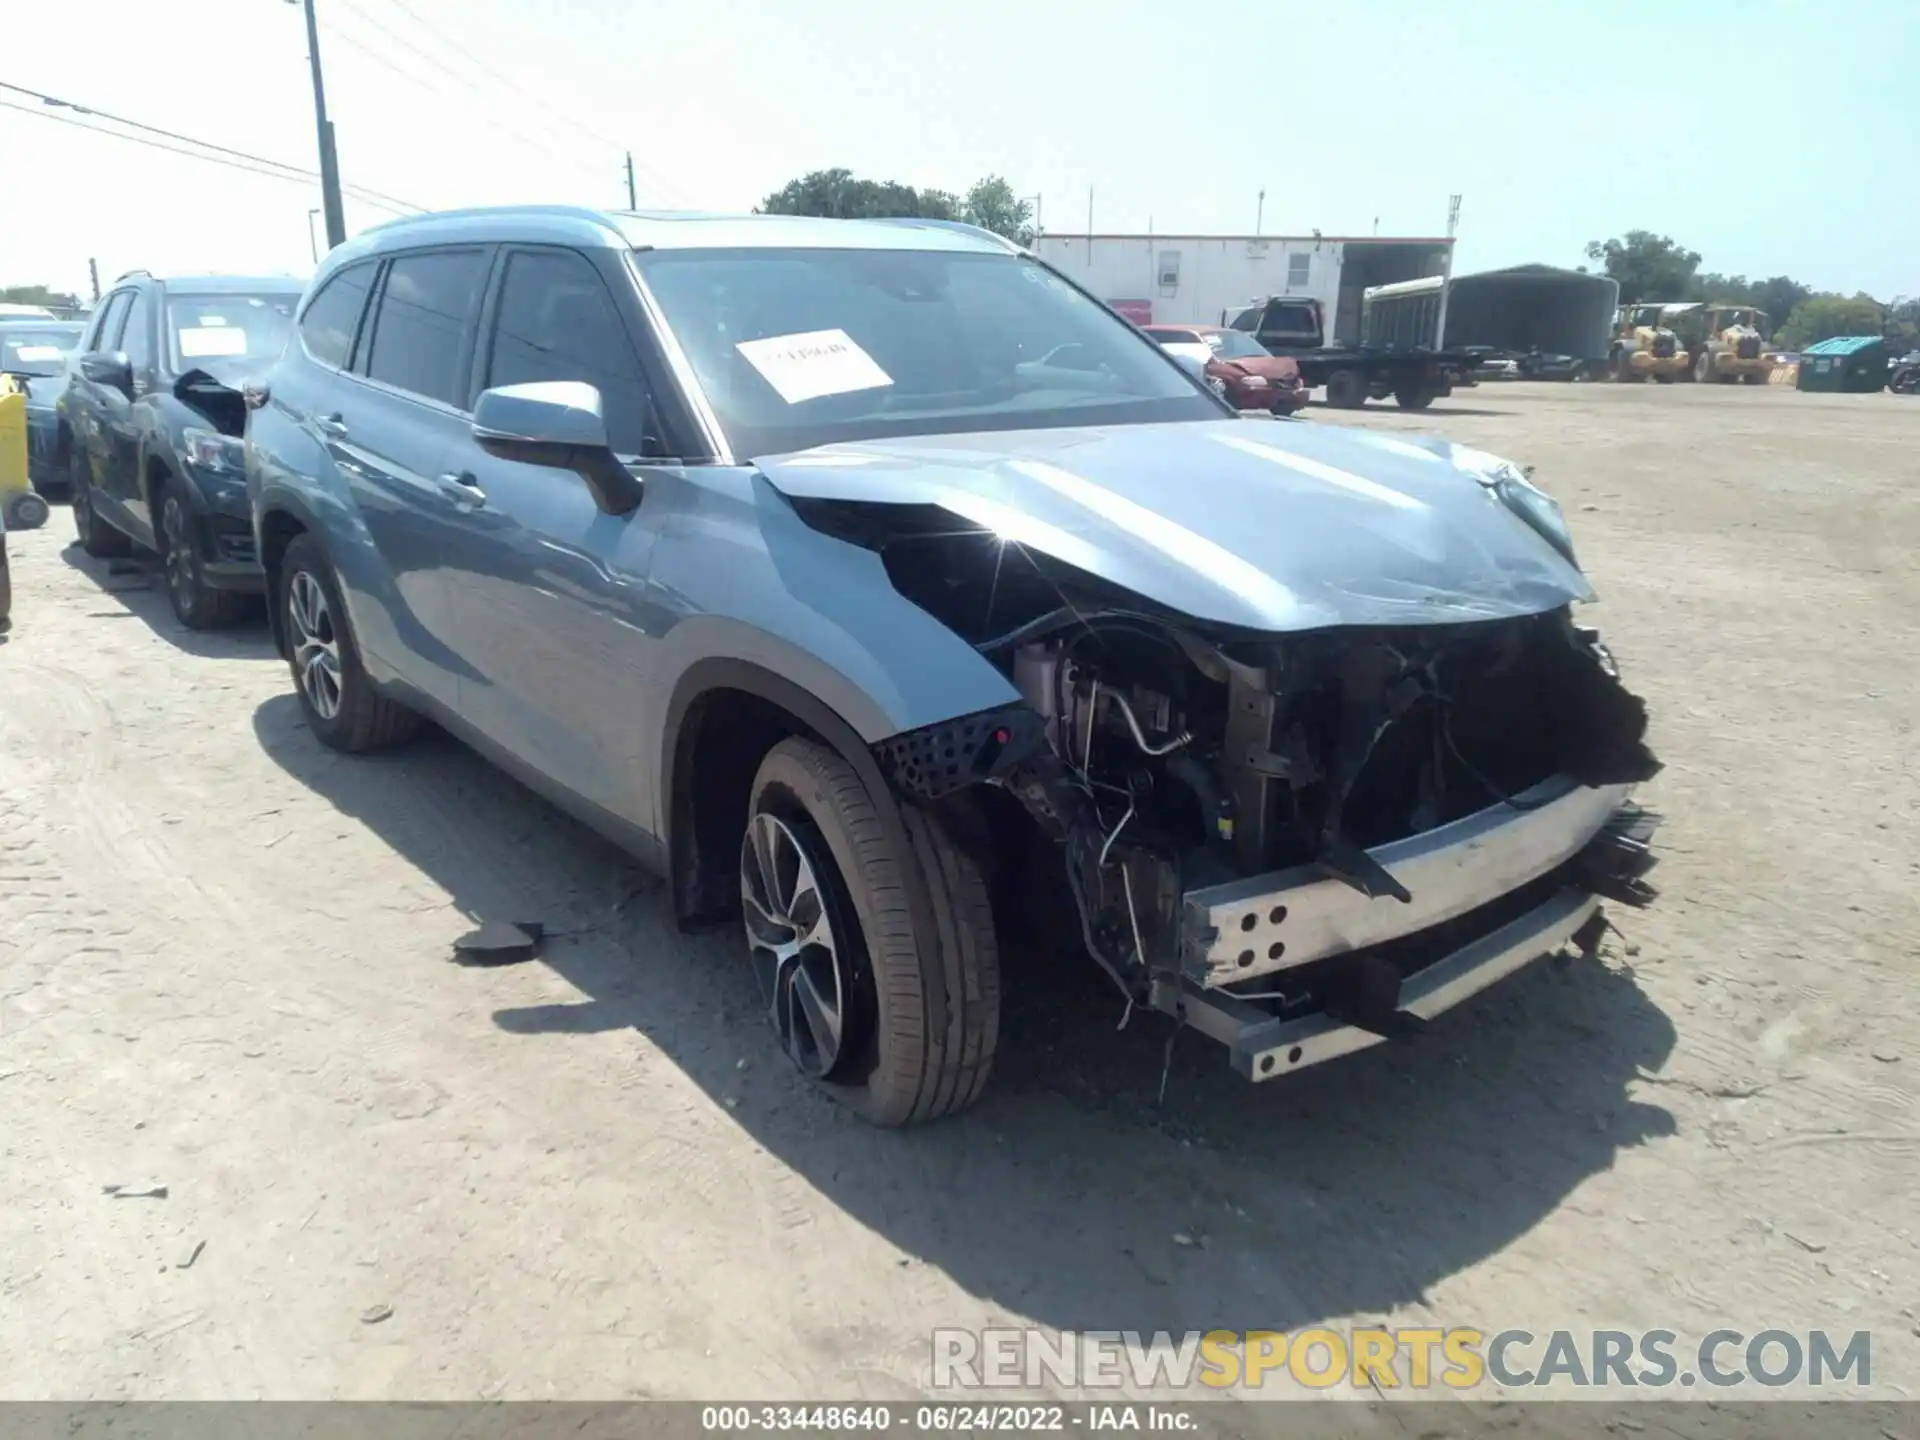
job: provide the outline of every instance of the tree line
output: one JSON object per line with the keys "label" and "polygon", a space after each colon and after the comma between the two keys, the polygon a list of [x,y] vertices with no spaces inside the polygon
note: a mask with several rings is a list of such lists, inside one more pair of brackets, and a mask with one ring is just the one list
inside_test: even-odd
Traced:
{"label": "tree line", "polygon": [[1757,280],[1701,270],[1703,256],[1664,235],[1633,229],[1620,237],[1590,243],[1586,248],[1587,258],[1600,264],[1605,274],[1619,283],[1621,303],[1699,301],[1752,306],[1766,312],[1775,328],[1773,339],[1785,349],[1797,349],[1836,336],[1882,335],[1897,354],[1920,346],[1920,297],[1896,297],[1885,304],[1863,291],[1851,296],[1819,291],[1783,275]]}
{"label": "tree line", "polygon": [[0,287],[0,303],[29,305],[58,310],[63,309],[78,309],[82,303],[77,295],[67,292],[57,292],[42,284]]}
{"label": "tree line", "polygon": [[1032,204],[1016,196],[1009,182],[997,175],[986,176],[969,188],[964,197],[933,188],[920,189],[894,181],[874,181],[857,177],[845,168],[814,171],[790,182],[765,198],[757,209],[759,213],[849,218],[913,217],[965,222],[985,228],[1024,245],[1034,238]]}

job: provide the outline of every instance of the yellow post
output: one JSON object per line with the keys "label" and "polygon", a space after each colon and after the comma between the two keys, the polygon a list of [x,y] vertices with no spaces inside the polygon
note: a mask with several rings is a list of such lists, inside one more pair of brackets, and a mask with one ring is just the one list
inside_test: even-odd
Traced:
{"label": "yellow post", "polygon": [[26,397],[12,376],[0,374],[0,512],[10,511],[17,497],[29,490]]}

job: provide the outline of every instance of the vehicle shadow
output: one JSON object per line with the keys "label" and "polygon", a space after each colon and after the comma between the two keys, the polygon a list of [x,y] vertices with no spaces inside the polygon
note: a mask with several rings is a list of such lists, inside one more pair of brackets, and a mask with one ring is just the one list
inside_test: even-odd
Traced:
{"label": "vehicle shadow", "polygon": [[248,603],[236,625],[218,630],[196,631],[181,624],[168,601],[160,560],[137,552],[129,558],[108,560],[89,557],[74,540],[59,552],[63,562],[95,583],[103,593],[124,606],[128,614],[144,622],[155,633],[184,652],[198,657],[279,660],[268,633],[264,603],[256,600]]}
{"label": "vehicle shadow", "polygon": [[1495,418],[1511,417],[1515,412],[1510,410],[1452,405],[1444,401],[1438,401],[1424,410],[1411,411],[1389,404],[1370,405],[1357,410],[1346,410],[1328,405],[1324,402],[1316,402],[1310,407],[1311,411],[1336,419],[1342,415],[1396,416],[1412,421],[1427,421],[1450,417]]}
{"label": "vehicle shadow", "polygon": [[1543,960],[1447,1018],[1405,1049],[1382,1048],[1261,1088],[1232,1075],[1216,1045],[1156,1014],[1124,1015],[1114,991],[1074,957],[1011,953],[996,1079],[978,1108],[952,1120],[906,1132],[876,1132],[797,1078],[774,1047],[743,951],[731,930],[688,938],[673,927],[664,890],[611,847],[454,742],[436,735],[398,754],[341,764],[307,735],[291,695],[261,705],[254,726],[268,755],[343,813],[362,821],[477,919],[540,919],[550,932],[541,959],[586,999],[497,1012],[497,1026],[528,1043],[619,1029],[639,1030],[769,1152],[851,1216],[992,1305],[1059,1328],[1284,1328],[1417,1303],[1438,1283],[1522,1237],[1621,1151],[1676,1132],[1668,1111],[1628,1098],[1626,1086],[1670,1055],[1675,1030],[1627,972],[1598,961]]}

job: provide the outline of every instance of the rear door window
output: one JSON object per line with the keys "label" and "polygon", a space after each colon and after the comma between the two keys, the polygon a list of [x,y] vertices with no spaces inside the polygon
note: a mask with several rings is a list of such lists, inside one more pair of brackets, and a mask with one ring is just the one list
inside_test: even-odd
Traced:
{"label": "rear door window", "polygon": [[468,345],[487,278],[489,253],[481,249],[401,253],[390,262],[377,305],[364,372],[368,377],[407,392],[465,410],[467,401]]}

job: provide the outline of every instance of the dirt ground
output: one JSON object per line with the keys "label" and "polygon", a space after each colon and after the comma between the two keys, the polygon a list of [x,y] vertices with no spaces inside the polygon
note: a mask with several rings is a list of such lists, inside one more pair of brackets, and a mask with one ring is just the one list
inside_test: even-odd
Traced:
{"label": "dirt ground", "polygon": [[[1667,814],[1657,908],[1624,913],[1599,962],[1538,963],[1424,1035],[1261,1088],[1238,1081],[1209,1041],[1181,1035],[1158,1107],[1166,1031],[1072,968],[1013,975],[997,1080],[975,1113],[915,1133],[874,1133],[801,1085],[775,1053],[735,936],[679,937],[659,888],[604,844],[445,739],[375,760],[333,757],[309,738],[261,624],[209,638],[177,627],[155,582],[80,557],[63,510],[40,532],[14,535],[15,633],[0,648],[0,1397],[911,1397],[925,1390],[932,1328],[1017,1323],[1098,1329],[1291,1328],[1326,1320],[1530,1327],[1871,1329],[1874,1392],[1898,1397],[1920,1382],[1920,1146],[1915,723],[1920,710],[1920,402],[1759,389],[1508,385],[1465,391],[1422,416],[1370,408],[1357,424],[1438,431],[1530,464],[1565,505],[1604,602],[1591,612],[1652,709],[1665,771],[1642,795]],[[478,970],[448,963],[472,916],[540,919],[557,932],[540,962]],[[165,1198],[109,1198],[105,1185],[165,1184]]]}

